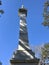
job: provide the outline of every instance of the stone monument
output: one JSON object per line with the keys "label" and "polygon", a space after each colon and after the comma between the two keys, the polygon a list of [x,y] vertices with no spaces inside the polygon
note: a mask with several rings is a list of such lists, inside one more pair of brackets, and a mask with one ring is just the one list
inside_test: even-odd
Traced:
{"label": "stone monument", "polygon": [[20,25],[19,38],[18,49],[14,51],[16,52],[13,53],[12,59],[11,57],[10,64],[13,65],[38,65],[39,59],[38,60],[35,56],[35,55],[34,51],[33,53],[30,47],[29,46],[28,36],[27,25],[26,21],[27,13],[27,8],[26,10],[22,4],[22,7],[18,10],[18,14],[20,18]]}

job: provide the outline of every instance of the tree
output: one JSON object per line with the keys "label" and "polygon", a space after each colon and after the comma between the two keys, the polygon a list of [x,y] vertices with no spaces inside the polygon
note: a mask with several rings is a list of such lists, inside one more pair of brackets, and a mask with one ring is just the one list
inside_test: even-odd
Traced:
{"label": "tree", "polygon": [[[1,8],[0,11],[0,15],[4,13],[4,12]],[[2,5],[2,1],[0,0],[0,7]]]}
{"label": "tree", "polygon": [[2,10],[0,10],[0,13],[3,14],[5,12]]}
{"label": "tree", "polygon": [[[36,55],[37,54],[36,58],[37,57],[40,59],[39,64],[39,65],[43,65],[41,64],[45,65],[45,61],[47,61],[47,58],[49,62],[49,43],[45,43],[43,46],[43,44],[38,46],[31,46],[31,49],[32,47],[35,54]],[[49,64],[48,63],[48,65],[49,65]]]}
{"label": "tree", "polygon": [[44,45],[42,49],[41,47],[41,54],[43,58],[45,58],[49,57],[49,43],[48,43]]}
{"label": "tree", "polygon": [[42,63],[46,64],[45,63],[45,62],[48,58],[49,60],[49,43],[46,43],[46,45],[45,43],[43,47],[41,47],[41,57]]}

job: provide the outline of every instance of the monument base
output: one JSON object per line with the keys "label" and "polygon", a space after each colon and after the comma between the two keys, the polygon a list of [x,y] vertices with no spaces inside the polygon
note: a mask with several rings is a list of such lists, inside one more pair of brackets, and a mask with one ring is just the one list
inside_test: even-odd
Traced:
{"label": "monument base", "polygon": [[38,65],[39,61],[39,59],[35,59],[29,60],[20,60],[12,59],[14,60],[10,60],[11,65]]}

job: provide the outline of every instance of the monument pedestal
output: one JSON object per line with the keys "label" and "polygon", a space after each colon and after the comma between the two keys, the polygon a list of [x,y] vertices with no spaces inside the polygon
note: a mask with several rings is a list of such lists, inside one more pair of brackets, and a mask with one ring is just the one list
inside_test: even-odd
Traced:
{"label": "monument pedestal", "polygon": [[29,60],[20,60],[12,59],[14,60],[10,60],[11,65],[38,65],[39,61],[39,59],[35,59]]}
{"label": "monument pedestal", "polygon": [[34,57],[34,52],[33,54],[32,50],[29,50],[29,54],[30,52],[33,57],[33,59],[29,58],[31,57],[27,55],[21,50],[16,50],[18,51],[14,52],[12,59],[10,61],[11,65],[38,65],[39,61],[40,60]]}

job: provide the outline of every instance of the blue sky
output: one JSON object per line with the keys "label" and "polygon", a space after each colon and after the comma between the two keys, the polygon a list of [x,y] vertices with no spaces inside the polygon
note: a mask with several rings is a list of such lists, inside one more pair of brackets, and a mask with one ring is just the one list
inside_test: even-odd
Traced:
{"label": "blue sky", "polygon": [[14,50],[17,49],[19,36],[19,23],[18,10],[21,6],[23,3],[25,7],[28,11],[28,14],[26,19],[27,21],[28,32],[29,42],[30,46],[31,46],[35,45],[34,46],[38,45],[36,46],[41,45],[44,43],[49,42],[49,28],[47,28],[41,25],[43,24],[41,24],[43,21],[43,8],[45,0],[2,0],[2,4],[4,5],[0,6],[0,9],[3,9],[5,13],[0,17],[0,59],[3,64],[4,65],[10,65],[10,60],[12,56]]}

